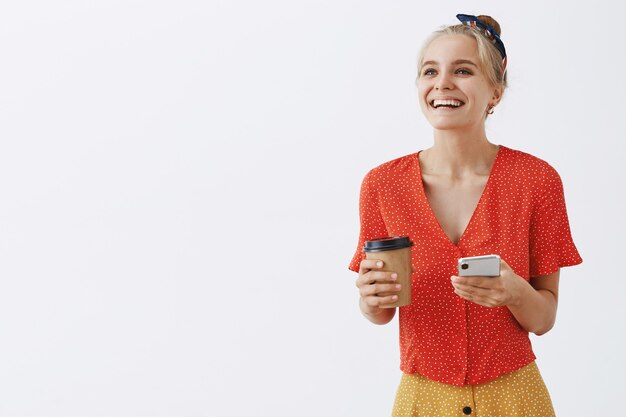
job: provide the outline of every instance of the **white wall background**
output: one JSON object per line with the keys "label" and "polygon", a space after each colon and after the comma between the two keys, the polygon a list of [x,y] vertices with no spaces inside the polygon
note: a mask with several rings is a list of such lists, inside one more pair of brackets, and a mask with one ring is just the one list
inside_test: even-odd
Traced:
{"label": "white wall background", "polygon": [[358,190],[364,173],[381,162],[431,146],[433,135],[417,104],[414,86],[416,54],[424,38],[440,25],[455,23],[455,13],[491,14],[500,21],[509,57],[510,89],[487,126],[491,141],[529,152],[550,162],[563,177],[573,235],[585,263],[562,271],[559,314],[555,330],[533,341],[539,364],[560,417],[624,415],[625,330],[624,213],[625,101],[623,2],[599,0],[579,6],[569,1],[542,2],[462,1],[433,2],[352,0],[312,1],[74,0],[1,2],[0,27],[0,417],[169,416],[388,416],[400,376],[396,320],[386,327],[373,326],[359,315],[354,274],[346,269],[358,236]]}

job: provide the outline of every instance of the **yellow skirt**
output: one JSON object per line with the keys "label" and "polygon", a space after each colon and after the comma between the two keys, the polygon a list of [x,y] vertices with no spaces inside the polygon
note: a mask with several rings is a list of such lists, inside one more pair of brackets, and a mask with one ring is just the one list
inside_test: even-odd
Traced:
{"label": "yellow skirt", "polygon": [[554,417],[555,415],[549,394],[535,362],[516,371],[502,375],[494,380],[482,384],[459,387],[434,381],[418,374],[403,374],[396,396],[392,417],[399,417]]}

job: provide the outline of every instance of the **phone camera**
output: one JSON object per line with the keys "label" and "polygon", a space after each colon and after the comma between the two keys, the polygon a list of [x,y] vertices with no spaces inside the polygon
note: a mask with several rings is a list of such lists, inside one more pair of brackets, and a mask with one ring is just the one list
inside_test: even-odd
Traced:
{"label": "phone camera", "polygon": [[461,265],[461,269],[465,270],[469,268],[469,265],[466,263],[462,263]]}

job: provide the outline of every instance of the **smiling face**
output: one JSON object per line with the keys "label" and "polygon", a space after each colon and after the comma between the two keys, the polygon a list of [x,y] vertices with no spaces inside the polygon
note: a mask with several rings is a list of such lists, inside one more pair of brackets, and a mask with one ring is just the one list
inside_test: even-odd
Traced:
{"label": "smiling face", "polygon": [[433,40],[424,52],[424,59],[417,83],[420,105],[425,116],[433,127],[440,130],[461,129],[470,129],[483,126],[487,110],[490,106],[497,104],[501,96],[502,88],[490,85],[481,68],[476,41],[468,36],[462,35],[443,35]]}

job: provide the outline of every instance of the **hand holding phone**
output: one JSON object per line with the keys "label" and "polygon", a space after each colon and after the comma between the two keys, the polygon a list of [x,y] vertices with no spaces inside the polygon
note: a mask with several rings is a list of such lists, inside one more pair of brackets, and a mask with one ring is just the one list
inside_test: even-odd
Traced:
{"label": "hand holding phone", "polygon": [[500,275],[500,259],[499,255],[493,254],[489,255],[459,258],[458,263],[458,276],[481,276],[496,277]]}

